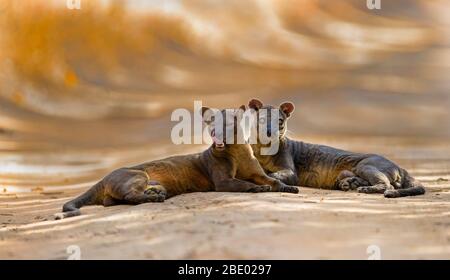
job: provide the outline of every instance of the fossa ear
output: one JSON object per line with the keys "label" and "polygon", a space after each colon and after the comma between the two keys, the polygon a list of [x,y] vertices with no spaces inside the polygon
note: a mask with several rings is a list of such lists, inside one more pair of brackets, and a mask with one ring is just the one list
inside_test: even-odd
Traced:
{"label": "fossa ear", "polygon": [[213,118],[214,114],[214,110],[208,107],[202,107],[201,110],[202,119],[204,123],[209,124],[213,121],[215,120]]}
{"label": "fossa ear", "polygon": [[295,109],[295,107],[293,103],[291,102],[285,102],[280,105],[280,109],[287,117],[291,117],[290,116]]}
{"label": "fossa ear", "polygon": [[248,106],[252,109],[256,110],[257,111],[263,107],[263,103],[260,100],[256,99],[252,99],[251,101],[250,99]]}

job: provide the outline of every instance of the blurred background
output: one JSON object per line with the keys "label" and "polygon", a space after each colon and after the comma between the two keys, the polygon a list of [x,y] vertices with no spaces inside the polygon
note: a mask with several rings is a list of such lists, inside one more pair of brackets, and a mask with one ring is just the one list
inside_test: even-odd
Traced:
{"label": "blurred background", "polygon": [[382,10],[368,10],[365,0],[237,0],[221,1],[217,0],[81,1],[81,9],[67,9],[66,0],[0,0],[0,193],[53,190],[87,186],[116,167],[135,164],[173,154],[182,154],[205,149],[199,145],[173,145],[170,139],[171,122],[170,115],[175,108],[193,109],[193,100],[202,100],[204,105],[220,108],[239,106],[256,97],[267,103],[278,104],[288,99],[296,104],[296,110],[290,123],[290,137],[311,142],[328,144],[357,151],[378,152],[376,147],[383,146],[385,155],[395,154],[396,160],[433,158],[434,162],[441,160],[449,168],[450,108],[450,2],[446,0],[410,0],[382,1]]}

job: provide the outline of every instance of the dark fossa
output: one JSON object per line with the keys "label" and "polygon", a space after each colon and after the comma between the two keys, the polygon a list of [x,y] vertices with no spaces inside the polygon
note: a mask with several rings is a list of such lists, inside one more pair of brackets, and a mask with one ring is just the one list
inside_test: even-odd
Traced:
{"label": "dark fossa", "polygon": [[[253,133],[257,133],[259,126],[264,125],[271,126],[271,109],[279,109],[278,132],[279,149],[275,155],[261,155],[260,150],[265,146],[259,143],[251,145],[256,157],[269,176],[280,180],[286,184],[317,188],[347,190],[356,190],[363,193],[384,193],[384,197],[393,198],[398,197],[420,195],[425,193],[425,189],[421,183],[410,176],[406,170],[380,155],[355,153],[334,148],[329,146],[312,144],[292,140],[286,137],[287,125],[288,120],[294,110],[294,105],[290,102],[286,102],[277,107],[266,105],[256,99],[249,101],[249,107],[255,110],[258,116],[255,120]],[[267,127],[267,132],[276,132]]]}

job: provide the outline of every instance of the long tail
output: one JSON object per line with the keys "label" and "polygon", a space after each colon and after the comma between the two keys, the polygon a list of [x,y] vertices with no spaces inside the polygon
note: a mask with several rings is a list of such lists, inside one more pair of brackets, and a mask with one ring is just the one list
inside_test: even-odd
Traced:
{"label": "long tail", "polygon": [[102,181],[97,183],[84,193],[76,198],[64,204],[62,209],[63,213],[58,213],[54,216],[56,220],[62,219],[75,216],[81,215],[80,208],[87,205],[94,205],[99,204],[100,199],[99,198],[102,187]]}
{"label": "long tail", "polygon": [[385,197],[389,198],[393,198],[409,196],[423,195],[426,192],[424,186],[418,181],[412,177],[405,171],[405,175],[401,189],[389,190],[387,190],[384,194]]}

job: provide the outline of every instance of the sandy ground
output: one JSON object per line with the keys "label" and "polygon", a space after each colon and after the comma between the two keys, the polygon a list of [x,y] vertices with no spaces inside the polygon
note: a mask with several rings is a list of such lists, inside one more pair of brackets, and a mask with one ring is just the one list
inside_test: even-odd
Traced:
{"label": "sandy ground", "polygon": [[[379,248],[382,259],[450,259],[450,85],[448,77],[450,66],[450,39],[449,5],[444,1],[413,0],[407,8],[402,1],[384,1],[380,11],[367,10],[364,1],[311,1],[301,9],[292,9],[292,1],[246,1],[245,10],[229,0],[218,10],[212,0],[182,4],[173,18],[157,8],[147,17],[140,8],[138,14],[121,14],[121,8],[89,10],[88,4],[77,17],[65,9],[48,11],[42,1],[17,1],[9,8],[0,1],[0,45],[0,74],[0,259],[67,259],[70,245],[79,246],[82,259],[204,259],[208,258],[271,259],[368,259],[367,249]],[[428,191],[424,196],[388,200],[380,196],[302,188],[299,195],[272,193],[259,194],[193,193],[172,198],[161,204],[82,208],[83,216],[60,221],[52,220],[53,214],[60,211],[62,205],[114,169],[168,156],[202,150],[201,146],[174,146],[171,140],[171,113],[179,107],[194,111],[193,100],[201,100],[206,107],[234,108],[256,97],[273,106],[288,100],[295,103],[296,110],[289,124],[292,136],[309,142],[326,144],[353,151],[382,154],[395,161],[424,183]]]}
{"label": "sandy ground", "polygon": [[107,208],[94,206],[83,208],[83,216],[57,221],[52,220],[52,215],[60,210],[62,204],[83,190],[77,189],[60,191],[36,190],[32,193],[2,194],[0,198],[0,259],[66,259],[70,254],[66,251],[69,245],[79,245],[82,259],[304,259],[366,259],[373,255],[368,248],[371,244],[379,247],[382,259],[450,259],[450,162],[447,143],[430,146],[403,145],[398,147],[390,142],[375,142],[362,141],[360,147],[349,142],[337,146],[359,150],[376,150],[392,158],[409,170],[426,185],[428,192],[423,196],[395,199],[386,199],[379,195],[369,195],[350,192],[331,191],[303,188],[298,195],[274,193],[253,194],[239,193],[194,193],[178,196],[159,204],[146,204],[135,206],[118,206]]}

